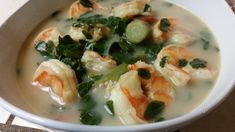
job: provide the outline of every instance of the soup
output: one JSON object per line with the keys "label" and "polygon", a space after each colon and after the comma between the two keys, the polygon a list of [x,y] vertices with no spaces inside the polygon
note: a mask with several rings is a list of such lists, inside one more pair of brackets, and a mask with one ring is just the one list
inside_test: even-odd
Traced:
{"label": "soup", "polygon": [[83,0],[77,1],[66,1],[70,6],[63,10],[57,11],[39,25],[31,34],[25,42],[22,48],[19,56],[17,68],[18,82],[25,100],[35,113],[41,116],[47,117],[56,120],[74,123],[93,125],[128,125],[158,122],[178,117],[192,111],[204,101],[210,92],[214,84],[219,73],[220,63],[220,55],[218,47],[214,37],[205,24],[189,12],[173,4],[163,0],[121,0],[117,1],[113,0],[103,0],[95,1]]}

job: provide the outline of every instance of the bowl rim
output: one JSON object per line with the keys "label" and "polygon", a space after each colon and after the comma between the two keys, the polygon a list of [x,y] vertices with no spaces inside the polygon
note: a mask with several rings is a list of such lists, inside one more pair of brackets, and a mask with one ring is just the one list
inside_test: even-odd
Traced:
{"label": "bowl rim", "polygon": [[[235,73],[227,85],[223,87],[228,87],[227,89],[222,92],[215,98],[214,102],[209,104],[209,105],[202,107],[205,109],[198,109],[196,108],[192,111],[186,114],[166,121],[155,123],[146,124],[142,124],[126,126],[94,126],[78,124],[59,121],[53,120],[48,118],[42,117],[39,116],[23,110],[13,105],[1,97],[0,98],[0,106],[8,111],[13,114],[16,115],[21,118],[32,122],[43,126],[55,129],[62,130],[68,130],[75,131],[79,130],[84,131],[118,131],[133,131],[148,130],[152,130],[156,128],[159,128],[166,129],[171,126],[184,123],[187,124],[187,121],[191,120],[192,121],[202,117],[203,116],[212,110],[225,100],[226,98],[231,92],[234,88],[235,80]],[[171,1],[170,2],[192,13],[192,11],[191,11],[179,4]],[[230,10],[230,14],[232,12],[227,4],[227,9],[225,10]],[[193,13],[197,17],[202,20],[201,17]],[[28,4],[29,0],[24,4]],[[16,11],[20,10],[23,6],[17,10]],[[220,0],[224,2],[226,1]]]}

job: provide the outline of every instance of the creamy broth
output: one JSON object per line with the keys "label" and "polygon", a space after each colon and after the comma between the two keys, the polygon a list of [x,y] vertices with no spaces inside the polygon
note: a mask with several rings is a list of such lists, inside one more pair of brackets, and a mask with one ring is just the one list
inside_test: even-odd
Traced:
{"label": "creamy broth", "polygon": [[[204,80],[196,82],[189,82],[190,85],[188,85],[178,88],[174,88],[175,95],[172,103],[165,108],[161,116],[168,120],[186,114],[192,111],[204,101],[211,91],[219,73],[220,63],[220,55],[218,45],[214,37],[205,24],[198,18],[187,11],[173,4],[163,0],[152,0],[151,3],[152,11],[157,18],[172,17],[176,19],[176,29],[182,29],[192,36],[193,41],[191,43],[187,48],[189,52],[195,54],[198,58],[202,58],[207,62],[209,69],[213,69],[214,77],[210,80]],[[72,104],[61,106],[50,97],[48,93],[35,86],[32,85],[32,79],[34,74],[40,63],[45,60],[35,49],[34,41],[36,37],[40,32],[49,27],[57,27],[61,34],[65,35],[68,33],[69,29],[73,22],[68,20],[68,7],[54,15],[48,18],[39,25],[31,34],[25,42],[19,54],[17,69],[19,87],[26,102],[32,109],[38,115],[61,121],[76,123],[80,123],[79,118],[80,114],[79,107],[80,109],[79,99]],[[93,99],[96,101],[96,105],[94,109],[102,115],[102,121],[99,125],[122,125],[122,123],[117,116],[111,116],[104,107],[107,98],[104,98],[105,94],[105,87],[100,87],[98,88],[94,88],[90,91]],[[109,6],[115,7],[119,4],[129,0],[100,0],[99,2],[104,6],[111,7]],[[207,47],[201,38],[206,36],[209,40],[209,47]],[[98,13],[104,13],[106,17],[109,13],[101,11]]]}

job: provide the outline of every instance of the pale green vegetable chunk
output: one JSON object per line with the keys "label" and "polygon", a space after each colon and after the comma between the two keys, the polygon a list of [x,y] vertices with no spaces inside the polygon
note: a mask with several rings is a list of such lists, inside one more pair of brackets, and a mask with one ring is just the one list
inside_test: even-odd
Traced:
{"label": "pale green vegetable chunk", "polygon": [[144,22],[140,20],[135,20],[130,23],[128,25],[126,29],[126,34],[127,40],[131,42],[132,43],[137,44],[141,42],[148,36],[149,30],[149,26]]}

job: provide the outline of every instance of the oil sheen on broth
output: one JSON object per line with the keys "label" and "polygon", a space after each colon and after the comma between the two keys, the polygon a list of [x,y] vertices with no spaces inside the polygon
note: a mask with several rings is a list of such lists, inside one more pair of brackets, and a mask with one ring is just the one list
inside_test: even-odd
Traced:
{"label": "oil sheen on broth", "polygon": [[[21,50],[18,61],[17,70],[19,87],[26,102],[32,109],[38,115],[61,121],[94,125],[126,125],[156,122],[173,118],[183,115],[192,111],[204,101],[210,92],[216,80],[219,73],[220,63],[220,56],[219,49],[214,37],[203,22],[189,12],[173,4],[163,0],[155,0],[142,2],[145,12],[139,9],[134,9],[139,13],[127,14],[124,10],[121,14],[115,13],[115,9],[120,7],[119,5],[130,1],[128,0],[99,0],[99,4],[92,2],[89,11],[92,10],[88,16],[94,17],[95,14],[102,14],[104,19],[115,14],[128,24],[122,32],[116,33],[110,24],[107,29],[108,35],[101,32],[101,37],[95,38],[94,34],[95,29],[93,24],[92,31],[87,32],[87,26],[79,27],[82,22],[75,21],[79,17],[75,15],[73,19],[69,19],[69,7],[74,1],[66,1],[70,4],[65,9],[55,13],[40,24],[31,34],[25,42]],[[94,50],[89,53],[85,51],[80,58],[86,73],[83,77],[78,77],[81,73],[75,71],[79,83],[73,82],[78,90],[77,96],[74,100],[69,97],[59,97],[58,93],[53,95],[44,91],[54,87],[60,88],[60,86],[51,83],[57,83],[59,79],[65,81],[61,77],[54,72],[53,76],[41,78],[51,73],[45,71],[49,69],[49,71],[56,67],[64,67],[64,62],[67,68],[74,67],[60,58],[66,56],[70,62],[69,57],[73,56],[77,57],[78,51],[70,49],[73,53],[62,51],[60,57],[53,56],[51,52],[44,53],[41,49],[45,49],[45,45],[35,48],[36,45],[35,40],[42,31],[51,27],[57,27],[62,39],[68,33],[75,41],[73,42],[85,43],[87,49]],[[129,64],[115,56],[118,52],[112,49],[118,49],[123,50],[130,47],[135,49],[127,50],[133,58],[137,56],[138,59],[133,59]],[[81,97],[80,85],[93,80],[91,89]],[[106,44],[111,42],[110,51],[100,52],[92,43],[96,45],[104,43]],[[71,35],[71,29],[72,25],[82,29],[83,37],[78,38],[74,37],[79,34]],[[155,113],[150,113],[156,118],[150,119],[147,110],[149,107],[156,108]],[[85,53],[89,56],[94,55],[96,59],[100,61],[86,60]],[[88,116],[90,119],[89,112],[91,112],[96,119],[91,118],[92,121],[80,120]],[[130,26],[139,26],[141,33],[133,36],[134,31],[138,30]],[[115,47],[120,40],[126,41],[123,47]],[[37,75],[35,74],[36,69],[41,66],[44,71]],[[114,108],[114,115],[107,104],[107,101],[111,101],[108,104]],[[73,74],[64,74],[68,78],[74,78]],[[67,90],[73,90],[72,85],[68,84]],[[122,9],[129,9],[128,4],[122,6]],[[43,66],[43,62],[47,62],[49,60],[55,60]],[[155,50],[147,50],[157,48],[162,50],[159,53]],[[38,84],[32,85],[33,77]],[[105,26],[97,28],[99,29],[106,30]],[[113,75],[105,78],[111,71]],[[132,5],[140,2],[133,0]],[[49,44],[48,40],[43,40],[44,43]],[[97,65],[99,71],[93,69]],[[139,6],[133,6],[129,8],[136,8]],[[120,109],[127,109],[127,111],[121,111]],[[57,40],[51,40],[55,44]],[[92,65],[87,62],[93,61]],[[50,68],[49,64],[54,64]],[[92,109],[92,111],[87,111],[87,109]],[[52,35],[48,38],[53,39]],[[67,42],[65,37],[63,41]],[[60,54],[58,49],[57,54],[56,55]],[[122,101],[122,105],[118,100]],[[58,59],[61,61],[54,61]],[[124,73],[117,73],[121,71]]]}

